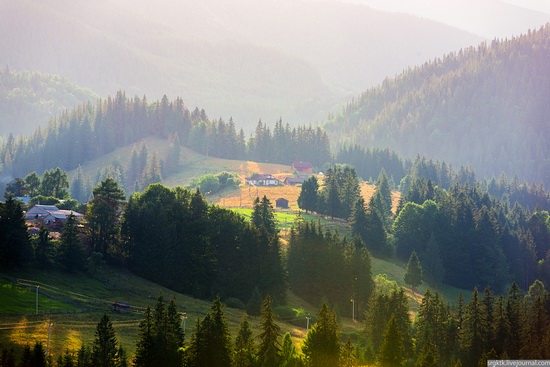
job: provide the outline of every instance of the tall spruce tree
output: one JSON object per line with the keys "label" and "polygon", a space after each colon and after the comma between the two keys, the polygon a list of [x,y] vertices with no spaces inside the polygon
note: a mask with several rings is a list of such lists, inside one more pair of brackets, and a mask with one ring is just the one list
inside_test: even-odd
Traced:
{"label": "tall spruce tree", "polygon": [[298,199],[298,206],[307,212],[309,211],[312,212],[317,211],[317,205],[319,200],[318,195],[319,185],[316,177],[311,175],[307,180],[303,182],[300,193]]}
{"label": "tall spruce tree", "polygon": [[218,296],[213,302],[209,313],[201,321],[197,320],[197,324],[194,333],[191,338],[190,345],[187,354],[186,362],[188,367],[208,367],[212,366],[231,367],[231,353],[230,336],[226,318],[223,313],[223,306]]}
{"label": "tall spruce tree", "polygon": [[261,312],[260,330],[261,331],[258,337],[260,341],[258,351],[258,361],[260,367],[278,367],[281,360],[281,345],[279,340],[281,336],[280,326],[275,323],[276,316],[273,312],[272,307],[272,302],[271,298],[268,294],[264,299]]}
{"label": "tall spruce tree", "polygon": [[260,247],[259,252],[261,255],[258,260],[259,277],[258,282],[259,287],[262,292],[272,294],[277,303],[284,303],[286,286],[284,270],[282,264],[280,244],[277,223],[273,212],[273,208],[268,198],[264,195],[262,199],[256,198],[253,211],[251,218],[251,223],[258,233],[258,238]]}
{"label": "tall spruce tree", "polygon": [[89,236],[90,245],[93,251],[101,253],[106,257],[114,255],[118,249],[120,233],[120,227],[117,215],[125,199],[125,195],[123,190],[113,178],[108,177],[93,189],[93,200],[88,204],[87,212]]}
{"label": "tall spruce tree", "polygon": [[349,264],[352,284],[352,290],[351,294],[354,300],[353,306],[356,307],[355,313],[360,319],[364,315],[364,311],[366,310],[368,301],[374,292],[374,282],[372,276],[372,260],[370,255],[366,248],[365,244],[360,239],[356,237],[353,242],[353,246],[350,250]]}
{"label": "tall spruce tree", "polygon": [[81,235],[75,215],[71,213],[67,218],[62,231],[60,244],[58,250],[59,262],[66,267],[69,271],[73,271],[82,267],[84,259],[81,241]]}
{"label": "tall spruce tree", "polygon": [[367,217],[366,220],[366,227],[360,232],[362,240],[366,243],[368,250],[375,255],[382,257],[388,257],[392,255],[392,249],[389,243],[386,228],[384,223],[383,214],[378,209],[374,203],[374,197],[371,197],[368,208],[366,212]]}
{"label": "tall spruce tree", "polygon": [[413,251],[410,256],[409,260],[407,264],[405,273],[404,278],[405,283],[409,285],[414,289],[419,286],[422,282],[422,267],[415,251]]}
{"label": "tall spruce tree", "polygon": [[487,323],[487,313],[484,304],[479,297],[477,288],[475,288],[465,312],[463,326],[460,331],[460,344],[463,354],[463,360],[468,361],[471,366],[477,364],[482,355],[485,351],[487,342],[484,338],[488,334],[487,330],[489,326]]}
{"label": "tall spruce tree", "polygon": [[523,346],[520,351],[520,357],[524,359],[543,359],[545,358],[550,347],[549,340],[545,337],[548,333],[549,317],[543,301],[542,297],[538,296],[528,311],[525,325],[524,326],[524,337]]}
{"label": "tall spruce tree", "polygon": [[317,315],[317,321],[309,331],[304,341],[302,349],[308,363],[312,367],[325,367],[338,366],[340,361],[340,343],[338,335],[338,326],[336,320],[336,316],[335,312],[331,311],[327,303],[323,303]]}
{"label": "tall spruce tree", "polygon": [[12,197],[8,197],[5,203],[0,203],[0,269],[8,269],[20,266],[31,256],[31,245],[23,211],[20,202]]}
{"label": "tall spruce tree", "polygon": [[341,367],[357,367],[358,365],[355,349],[352,343],[351,338],[350,339],[349,336],[347,341],[341,349],[340,366]]}
{"label": "tall spruce tree", "polygon": [[104,314],[96,327],[95,336],[92,347],[91,359],[95,367],[118,367],[119,358],[118,357],[118,343],[112,323],[107,315]]}
{"label": "tall spruce tree", "polygon": [[509,329],[509,333],[506,342],[506,351],[510,359],[519,359],[522,342],[522,326],[524,323],[524,318],[525,316],[523,308],[519,286],[514,282],[510,288],[507,296],[506,305],[506,312]]}
{"label": "tall spruce tree", "polygon": [[402,335],[395,317],[393,315],[387,325],[384,335],[384,340],[380,349],[380,352],[378,356],[378,362],[381,367],[398,367],[403,366],[405,359],[405,353]]}
{"label": "tall spruce tree", "polygon": [[250,324],[246,313],[244,313],[242,319],[238,333],[235,342],[235,346],[233,354],[232,365],[234,367],[251,367],[255,366],[256,362],[256,356],[254,344],[253,335]]}
{"label": "tall spruce tree", "polygon": [[49,232],[46,228],[42,226],[38,235],[38,238],[34,239],[34,259],[39,268],[45,269],[51,265],[53,254],[53,249],[52,242],[49,237]]}
{"label": "tall spruce tree", "polygon": [[139,323],[139,331],[136,346],[135,356],[133,362],[135,367],[152,367],[156,366],[156,362],[154,353],[155,345],[155,339],[153,327],[153,320],[151,308],[149,305],[145,311],[143,320]]}
{"label": "tall spruce tree", "polygon": [[494,335],[493,344],[488,346],[492,349],[496,349],[495,350],[500,357],[504,352],[507,338],[509,334],[509,327],[503,295],[500,295],[497,300],[495,305],[494,314],[493,333]]}
{"label": "tall spruce tree", "polygon": [[288,332],[283,335],[282,342],[282,348],[281,355],[282,361],[280,367],[299,367],[303,366],[303,362],[300,356],[297,351],[295,346],[292,340],[291,334]]}
{"label": "tall spruce tree", "polygon": [[443,264],[440,248],[437,242],[434,234],[432,232],[424,250],[421,255],[422,261],[422,265],[423,275],[425,279],[429,282],[433,284],[440,284],[443,282],[445,275],[445,268]]}

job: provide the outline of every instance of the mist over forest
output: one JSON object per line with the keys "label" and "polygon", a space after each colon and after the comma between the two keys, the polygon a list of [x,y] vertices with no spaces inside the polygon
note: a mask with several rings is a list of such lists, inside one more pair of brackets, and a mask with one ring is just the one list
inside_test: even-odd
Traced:
{"label": "mist over forest", "polygon": [[550,359],[550,6],[546,0],[462,0],[204,0],[0,0],[0,367],[158,367],[437,367],[484,366],[493,359]]}

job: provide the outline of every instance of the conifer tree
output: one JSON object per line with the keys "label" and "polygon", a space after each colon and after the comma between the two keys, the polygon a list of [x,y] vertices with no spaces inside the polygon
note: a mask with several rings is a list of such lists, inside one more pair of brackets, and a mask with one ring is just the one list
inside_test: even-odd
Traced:
{"label": "conifer tree", "polygon": [[489,288],[485,288],[483,293],[483,297],[482,302],[485,307],[487,327],[486,330],[486,335],[482,336],[485,341],[487,351],[491,350],[494,343],[495,333],[495,327],[494,329],[495,321],[495,314],[494,316],[495,308],[495,302],[494,297],[492,292]]}
{"label": "conifer tree", "polygon": [[406,267],[406,272],[404,278],[405,283],[409,285],[414,289],[419,286],[422,282],[422,267],[415,251],[413,251],[410,256],[409,260]]}
{"label": "conifer tree", "polygon": [[117,367],[128,367],[128,362],[126,352],[122,346],[120,346],[117,353],[118,360]]}
{"label": "conifer tree", "polygon": [[340,343],[338,335],[338,326],[336,320],[336,314],[330,310],[327,303],[323,303],[317,315],[317,321],[307,334],[303,344],[302,350],[308,362],[311,367],[325,367],[338,366],[340,358]]}
{"label": "conifer tree", "polygon": [[307,212],[309,211],[312,212],[317,211],[318,195],[319,185],[316,177],[311,175],[307,180],[303,182],[299,196],[297,200],[299,207]]}
{"label": "conifer tree", "polygon": [[231,367],[231,354],[230,337],[226,319],[223,313],[223,306],[218,296],[213,302],[209,313],[204,317],[202,321],[197,320],[197,325],[191,339],[187,357],[187,365],[190,367],[208,367],[212,366]]}
{"label": "conifer tree", "polygon": [[181,149],[179,137],[176,131],[172,136],[170,140],[169,149],[167,153],[166,164],[166,170],[171,173],[176,171],[180,164],[180,159]]}
{"label": "conifer tree", "polygon": [[388,322],[386,330],[384,334],[384,340],[380,349],[380,352],[378,356],[378,361],[381,367],[398,367],[403,366],[405,359],[405,353],[402,336],[397,323],[395,316],[392,316],[389,322]]}
{"label": "conifer tree", "polygon": [[364,322],[365,326],[365,333],[367,338],[368,356],[369,360],[374,360],[379,351],[383,341],[383,336],[387,325],[389,310],[389,295],[377,290],[369,300]]}
{"label": "conifer tree", "polygon": [[257,198],[254,202],[254,208],[251,217],[251,222],[254,228],[258,231],[260,248],[259,251],[262,255],[259,259],[258,270],[259,268],[259,275],[258,284],[260,289],[264,292],[272,294],[276,302],[283,302],[285,297],[285,290],[286,288],[284,271],[281,258],[280,242],[278,232],[279,232],[271,203],[265,195],[262,199]]}
{"label": "conifer tree", "polygon": [[433,284],[440,284],[443,282],[445,275],[445,268],[443,264],[440,248],[437,242],[433,233],[432,233],[421,256],[422,260],[422,264],[423,276],[427,281]]}
{"label": "conifer tree", "polygon": [[128,186],[138,183],[142,174],[140,161],[139,154],[137,147],[134,145],[130,159],[130,163],[127,174],[128,182]]}
{"label": "conifer tree", "polygon": [[165,366],[169,367],[170,366],[179,367],[181,364],[181,357],[179,352],[179,348],[183,347],[184,341],[184,331],[181,326],[181,321],[177,306],[174,298],[172,298],[167,308],[165,317],[166,333],[166,346],[165,348],[166,362]]}
{"label": "conifer tree", "polygon": [[262,297],[257,286],[255,286],[251,295],[246,305],[246,310],[247,314],[254,316],[260,316],[263,300],[262,302]]}
{"label": "conifer tree", "polygon": [[388,257],[392,255],[392,250],[388,242],[387,233],[383,218],[383,214],[379,211],[374,203],[374,197],[371,197],[368,208],[366,212],[367,217],[366,220],[366,226],[361,233],[361,237],[367,246],[370,252],[377,256]]}
{"label": "conifer tree", "polygon": [[137,339],[135,356],[133,362],[135,367],[154,367],[156,362],[154,354],[153,354],[155,346],[155,338],[153,332],[153,320],[150,306],[148,306],[145,311],[143,320],[140,322],[139,327],[138,339]]}
{"label": "conifer tree", "polygon": [[89,240],[93,251],[101,253],[106,257],[112,255],[118,250],[118,246],[120,234],[120,227],[117,215],[125,199],[125,195],[123,190],[113,178],[108,177],[96,186],[93,190],[93,200],[88,204],[87,213],[89,233]]}
{"label": "conifer tree", "polygon": [[294,344],[292,340],[291,334],[288,332],[283,335],[282,341],[282,345],[281,358],[282,358],[281,367],[303,367],[304,365],[300,355],[298,353]]}
{"label": "conifer tree", "polygon": [[389,221],[392,216],[392,204],[391,191],[386,173],[383,167],[378,178],[374,195],[375,199],[374,200],[375,203],[378,203],[377,207],[383,216],[384,221],[388,226]]}
{"label": "conifer tree", "polygon": [[487,314],[484,303],[480,300],[477,288],[475,288],[465,312],[463,326],[460,331],[460,344],[464,354],[464,360],[469,361],[472,365],[477,363],[485,351],[487,341],[483,338],[488,334],[487,330],[489,326],[487,323]]}
{"label": "conifer tree", "polygon": [[405,359],[412,355],[413,351],[413,346],[411,332],[411,328],[410,313],[408,305],[408,298],[403,287],[399,287],[391,293],[389,308],[390,312],[395,318],[398,327],[403,341]]}
{"label": "conifer tree", "polygon": [[371,257],[366,248],[365,244],[360,239],[355,237],[351,251],[350,266],[350,271],[352,283],[352,294],[354,301],[354,305],[356,308],[356,315],[361,319],[366,309],[368,301],[374,292],[374,282],[372,276],[372,268]]}
{"label": "conifer tree", "polygon": [[458,330],[461,330],[463,326],[464,316],[464,297],[461,291],[458,296],[456,310],[456,314],[457,326]]}
{"label": "conifer tree", "polygon": [[81,236],[76,218],[72,213],[67,218],[62,231],[61,238],[61,242],[59,246],[58,253],[60,263],[66,267],[70,271],[81,268],[83,261],[83,254],[81,242]]}
{"label": "conifer tree", "polygon": [[70,185],[71,198],[75,199],[79,202],[82,203],[86,202],[88,198],[87,187],[83,174],[81,166],[79,164],[76,174],[73,179]]}
{"label": "conifer tree", "polygon": [[493,344],[488,345],[497,352],[497,355],[501,356],[505,350],[505,346],[509,332],[509,326],[507,317],[505,309],[504,299],[502,295],[497,299],[495,306],[494,313],[493,333],[494,337],[493,340]]}
{"label": "conifer tree", "polygon": [[355,349],[351,341],[351,338],[348,338],[347,342],[344,345],[341,350],[340,365],[340,367],[357,367],[358,365]]}
{"label": "conifer tree", "polygon": [[2,349],[0,357],[0,366],[5,367],[16,367],[15,358],[13,349],[8,350],[6,349]]}
{"label": "conifer tree", "polygon": [[524,359],[544,359],[546,352],[550,346],[550,345],[545,343],[545,336],[546,336],[549,324],[549,318],[541,296],[538,296],[528,312],[526,320],[527,322],[524,328],[524,335],[523,346],[520,351],[520,357]]}
{"label": "conifer tree", "polygon": [[[433,296],[429,289],[427,289],[419,309],[417,322],[415,323],[416,329],[416,344],[418,355],[430,354],[437,357],[448,354],[446,342],[448,338],[447,332],[450,317],[449,312],[437,292]],[[433,346],[425,347],[429,344],[433,344]]]}
{"label": "conifer tree", "polygon": [[83,344],[82,344],[81,348],[77,351],[77,367],[94,367],[93,363],[92,362],[92,350],[87,346]]}
{"label": "conifer tree", "polygon": [[32,353],[31,348],[29,344],[26,344],[23,349],[23,351],[19,365],[19,367],[32,367]]}
{"label": "conifer tree", "polygon": [[51,265],[52,260],[53,252],[52,244],[49,238],[49,232],[46,228],[42,226],[38,235],[38,239],[34,240],[35,244],[34,249],[34,259],[39,268],[46,268]]}
{"label": "conifer tree", "polygon": [[238,333],[235,342],[235,347],[233,355],[232,366],[235,367],[251,367],[255,365],[256,361],[256,357],[254,344],[251,327],[248,321],[247,314],[244,312]]}
{"label": "conifer tree", "polygon": [[507,296],[506,307],[507,323],[509,327],[509,332],[506,343],[506,351],[510,359],[518,359],[522,343],[522,335],[521,331],[524,320],[524,316],[519,286],[514,282],[510,288]]}
{"label": "conifer tree", "polygon": [[16,200],[12,197],[8,197],[5,203],[0,203],[0,269],[13,268],[22,265],[31,255],[31,245],[23,211],[20,202]]}
{"label": "conifer tree", "polygon": [[269,199],[264,195],[262,199],[258,197],[255,199],[253,212],[251,216],[251,222],[256,228],[265,230],[268,234],[273,235],[277,234],[278,232],[276,220],[273,211],[273,207]]}
{"label": "conifer tree", "polygon": [[146,187],[152,184],[162,182],[161,169],[161,165],[156,155],[156,152],[154,152],[149,164],[143,172],[141,180],[141,186],[145,188]]}
{"label": "conifer tree", "polygon": [[439,356],[437,350],[437,348],[435,344],[431,342],[427,342],[422,349],[418,355],[415,367],[438,367],[439,363]]}
{"label": "conifer tree", "polygon": [[42,343],[40,342],[36,342],[33,347],[32,350],[31,357],[30,362],[31,360],[30,366],[33,367],[47,367],[48,365],[47,357]]}
{"label": "conifer tree", "polygon": [[352,235],[357,236],[363,239],[368,236],[362,232],[368,227],[368,220],[365,207],[365,201],[363,197],[360,197],[356,202],[352,211],[351,222],[352,231]]}
{"label": "conifer tree", "polygon": [[97,325],[95,334],[95,338],[92,347],[91,359],[95,367],[118,367],[118,344],[113,327],[112,323],[105,313]]}
{"label": "conifer tree", "polygon": [[271,298],[268,294],[264,300],[262,307],[261,314],[260,329],[261,331],[258,337],[260,341],[258,352],[259,367],[278,367],[281,359],[280,352],[281,354],[281,345],[279,340],[280,336],[280,326],[275,323],[276,317],[272,310],[272,302]]}

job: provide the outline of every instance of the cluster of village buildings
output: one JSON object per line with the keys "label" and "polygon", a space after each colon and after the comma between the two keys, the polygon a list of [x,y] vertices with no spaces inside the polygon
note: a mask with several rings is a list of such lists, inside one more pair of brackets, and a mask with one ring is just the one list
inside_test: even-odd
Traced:
{"label": "cluster of village buildings", "polygon": [[[271,174],[255,174],[246,178],[246,184],[252,186],[276,186],[289,185],[294,186],[303,184],[313,173],[313,165],[309,162],[303,162],[301,161],[292,163],[291,168],[293,175],[287,177],[282,181]],[[276,203],[276,207],[286,209],[289,201],[285,198],[279,198],[275,200]]]}
{"label": "cluster of village buildings", "polygon": [[[43,225],[52,230],[60,230],[70,214],[74,215],[78,220],[83,219],[84,215],[80,213],[70,210],[63,210],[54,205],[43,205],[37,204],[28,210],[25,214],[26,220],[31,228],[38,228]],[[252,186],[269,186],[292,185],[297,185],[301,184],[305,181],[313,174],[312,169],[312,164],[308,162],[296,162],[291,165],[293,175],[285,178],[283,182],[270,174],[256,174],[246,178],[246,184]],[[276,207],[288,208],[288,200],[284,198],[280,198],[276,200]]]}
{"label": "cluster of village buildings", "polygon": [[36,204],[25,213],[25,218],[30,228],[39,228],[40,226],[44,226],[51,230],[60,230],[63,226],[67,219],[72,213],[78,221],[84,218],[83,214],[70,210],[63,210],[53,205],[44,205]]}
{"label": "cluster of village buildings", "polygon": [[296,185],[301,184],[309,178],[313,174],[312,170],[313,170],[312,164],[308,162],[295,162],[291,164],[291,169],[294,174],[292,177],[287,177],[282,181],[276,178],[271,174],[255,174],[250,177],[246,177],[246,184],[253,186],[268,186],[291,185]]}

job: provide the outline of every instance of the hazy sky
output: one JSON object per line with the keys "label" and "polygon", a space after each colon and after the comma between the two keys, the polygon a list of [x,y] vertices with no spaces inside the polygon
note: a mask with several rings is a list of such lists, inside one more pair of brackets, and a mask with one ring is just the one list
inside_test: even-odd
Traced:
{"label": "hazy sky", "polygon": [[364,4],[377,9],[394,12],[403,12],[438,21],[471,32],[489,39],[508,37],[524,33],[529,29],[537,28],[550,21],[550,0],[544,0],[421,0],[344,0],[342,1]]}

